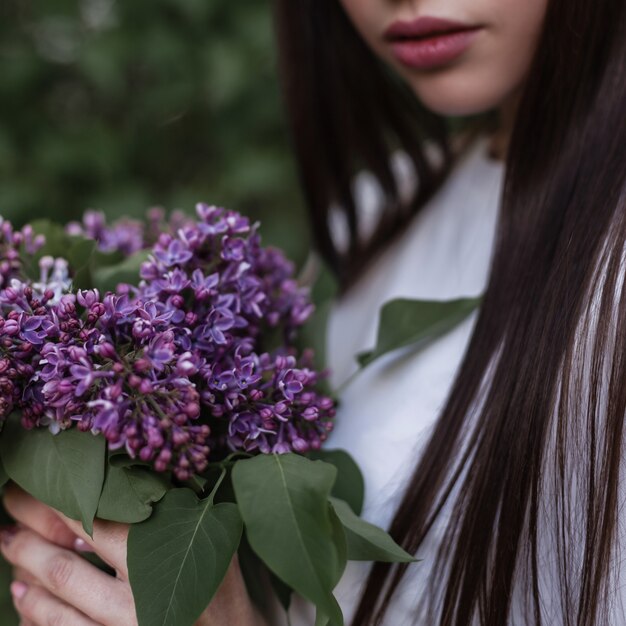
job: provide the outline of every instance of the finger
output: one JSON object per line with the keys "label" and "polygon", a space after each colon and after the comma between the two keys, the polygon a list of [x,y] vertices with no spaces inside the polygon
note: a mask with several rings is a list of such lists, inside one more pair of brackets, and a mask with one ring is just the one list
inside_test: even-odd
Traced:
{"label": "finger", "polygon": [[108,564],[117,571],[120,578],[127,581],[128,575],[126,561],[126,543],[129,529],[126,525],[98,520],[94,520],[94,535],[92,540],[83,529],[81,523],[70,519],[61,513],[43,504],[15,485],[11,485],[5,492],[5,508],[16,520],[28,526],[47,539],[66,548],[74,548],[76,537],[80,538],[89,546]]}
{"label": "finger", "polygon": [[[29,586],[32,586],[36,585],[41,586],[37,579],[21,568],[13,568],[12,579],[16,581],[20,581],[25,583]],[[38,626],[30,620],[24,618],[20,618],[19,626]]]}
{"label": "finger", "polygon": [[16,485],[12,484],[5,489],[4,502],[5,509],[16,521],[31,528],[39,534],[57,545],[68,548],[72,548],[76,536],[51,508],[36,500]]}
{"label": "finger", "polygon": [[98,624],[72,607],[65,604],[41,587],[31,587],[20,581],[11,584],[11,592],[16,609],[24,619],[40,625],[49,624],[55,624],[71,626],[96,626]]}
{"label": "finger", "polygon": [[134,606],[130,589],[126,584],[102,572],[74,553],[48,542],[31,530],[19,530],[12,536],[4,536],[2,543],[2,553],[8,561],[18,568],[25,569],[30,575],[35,576],[40,584],[55,596],[101,624],[129,625],[129,615],[134,619]]}
{"label": "finger", "polygon": [[23,568],[19,567],[15,567],[13,570],[13,580],[18,580],[23,582],[29,585],[42,585],[37,578],[29,572]]}
{"label": "finger", "polygon": [[84,530],[80,522],[68,518],[61,513],[55,512],[71,531],[76,534],[79,538],[116,571],[121,580],[128,581],[127,556],[127,544],[129,527],[127,525],[98,519],[94,520],[93,533],[93,539]]}

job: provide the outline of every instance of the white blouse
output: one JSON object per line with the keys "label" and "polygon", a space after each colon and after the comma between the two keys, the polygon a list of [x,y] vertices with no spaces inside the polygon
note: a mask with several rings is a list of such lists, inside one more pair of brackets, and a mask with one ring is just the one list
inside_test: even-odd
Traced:
{"label": "white blouse", "polygon": [[[487,283],[504,176],[504,164],[489,158],[487,138],[478,139],[460,161],[443,186],[395,243],[369,269],[361,281],[336,303],[330,316],[327,339],[327,356],[335,388],[348,381],[342,392],[335,428],[328,439],[327,448],[342,448],[351,454],[361,468],[365,481],[364,519],[387,529],[400,503],[407,483],[442,409],[469,341],[477,318],[477,310],[449,332],[419,351],[404,348],[383,356],[350,379],[357,370],[355,355],[375,346],[379,310],[384,303],[396,298],[444,300],[483,294]],[[447,528],[455,496],[454,490],[416,554],[421,561],[411,564],[398,589],[384,621],[384,626],[430,626],[424,610],[433,564]],[[554,500],[544,496],[538,518],[539,589],[543,623],[557,626],[567,622],[561,602],[554,531]],[[626,518],[618,520],[619,537],[610,566],[616,597],[611,598],[610,626],[626,626],[626,559],[622,556],[626,542]],[[334,592],[349,625],[372,564],[351,561]],[[312,626],[315,622],[313,607],[295,595],[289,613],[291,626]],[[509,626],[524,626],[525,585],[515,586]],[[626,510],[626,472],[621,472],[618,510]],[[574,399],[571,420],[588,420],[585,406]],[[576,568],[582,567],[582,542],[571,544]],[[583,459],[572,458],[572,487],[576,482],[576,469]],[[626,251],[623,253],[619,289],[626,274]],[[367,190],[361,189],[361,205],[367,206]],[[585,352],[582,363],[586,372],[590,358]],[[603,273],[600,266],[596,288],[601,286]],[[593,294],[592,302],[599,302],[599,292]],[[579,338],[588,347],[583,333]]]}
{"label": "white blouse", "polygon": [[[486,286],[505,165],[488,157],[488,139],[481,136],[466,152],[442,187],[396,242],[369,268],[365,277],[342,299],[336,302],[330,317],[327,338],[327,364],[331,368],[333,385],[337,388],[357,370],[355,355],[375,345],[379,310],[384,303],[394,298],[449,299],[480,295]],[[442,408],[467,345],[476,319],[475,311],[454,329],[418,353],[402,350],[384,356],[355,376],[343,390],[335,427],[326,445],[328,449],[341,448],[351,454],[363,471],[366,492],[362,518],[387,529],[403,494],[403,490],[418,460],[420,452]],[[445,510],[417,554],[422,561],[410,566],[384,624],[390,626],[420,623],[414,612],[420,593],[425,587],[441,533],[445,530]],[[354,611],[371,564],[350,561],[335,593],[348,624]],[[315,613],[305,600],[294,597],[290,613],[291,626],[313,626]],[[367,188],[360,192],[367,197]]]}

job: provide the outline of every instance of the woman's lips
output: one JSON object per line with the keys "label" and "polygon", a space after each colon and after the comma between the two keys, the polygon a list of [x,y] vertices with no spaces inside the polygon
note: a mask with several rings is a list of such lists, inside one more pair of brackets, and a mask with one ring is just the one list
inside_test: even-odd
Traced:
{"label": "woman's lips", "polygon": [[393,54],[402,64],[418,69],[432,69],[449,63],[458,57],[467,49],[483,27],[479,25],[474,25],[429,17],[422,17],[409,22],[403,21],[394,22],[385,32],[385,39],[389,42]]}

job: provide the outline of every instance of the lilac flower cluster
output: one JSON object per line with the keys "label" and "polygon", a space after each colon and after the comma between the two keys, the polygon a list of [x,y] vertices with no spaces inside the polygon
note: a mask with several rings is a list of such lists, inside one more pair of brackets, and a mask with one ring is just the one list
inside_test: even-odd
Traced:
{"label": "lilac flower cluster", "polygon": [[105,215],[102,211],[89,210],[84,213],[82,222],[70,222],[66,228],[68,234],[86,237],[97,241],[99,249],[104,252],[120,252],[125,256],[129,256],[154,244],[162,232],[176,233],[180,228],[192,225],[193,221],[185,214],[180,211],[174,211],[167,221],[165,212],[162,208],[154,207],[147,212],[147,218],[145,222],[128,218],[121,219],[111,224],[107,224]]}
{"label": "lilac flower cluster", "polygon": [[26,226],[21,230],[15,230],[11,223],[0,217],[0,289],[9,285],[11,280],[22,275],[23,271],[23,255],[34,255],[44,244],[45,240],[42,236],[35,236],[32,227]]}
{"label": "lilac flower cluster", "polygon": [[[30,378],[35,373],[31,361],[32,346],[27,339],[16,337],[20,324],[19,316],[13,315],[6,318],[0,314],[0,418],[9,414],[20,400],[21,394],[21,382]],[[23,261],[25,255],[33,256],[44,243],[43,237],[34,235],[31,227],[27,226],[20,230],[15,230],[9,222],[0,218],[0,288],[4,294],[11,293],[11,285],[15,285],[24,272]],[[28,324],[24,321],[23,326],[25,333],[29,332]],[[35,302],[38,312],[40,304]],[[50,298],[55,294],[49,293]]]}
{"label": "lilac flower cluster", "polygon": [[[111,449],[123,448],[132,457],[151,463],[159,472],[171,469],[180,480],[205,469],[211,457],[238,450],[265,453],[303,452],[320,447],[333,425],[334,401],[316,391],[321,375],[313,369],[309,353],[298,359],[293,344],[296,332],[313,311],[307,295],[293,279],[293,268],[279,251],[261,246],[257,227],[239,214],[206,205],[197,206],[198,221],[184,220],[177,232],[161,232],[141,270],[141,281],[137,287],[120,286],[118,293],[101,296],[96,289],[72,293],[65,264],[43,256],[39,282],[28,281],[20,270],[21,255],[16,256],[10,270],[3,271],[0,297],[0,419],[19,409],[24,427],[48,426],[53,432],[75,425],[80,429],[105,435]],[[112,230],[98,220],[86,218],[102,248],[122,251],[120,245],[112,245]],[[19,236],[8,227],[0,245],[10,251],[35,244],[27,231]],[[139,245],[139,236],[125,249],[129,253]]]}

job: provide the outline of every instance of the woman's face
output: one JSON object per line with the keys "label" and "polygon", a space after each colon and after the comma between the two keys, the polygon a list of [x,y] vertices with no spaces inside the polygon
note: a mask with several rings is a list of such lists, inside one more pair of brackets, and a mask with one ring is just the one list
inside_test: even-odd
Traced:
{"label": "woman's face", "polygon": [[359,33],[376,54],[395,69],[407,82],[425,106],[442,115],[469,115],[483,112],[504,105],[518,94],[528,71],[544,18],[548,0],[339,0]]}

